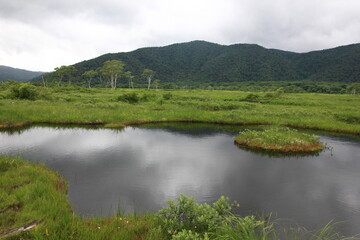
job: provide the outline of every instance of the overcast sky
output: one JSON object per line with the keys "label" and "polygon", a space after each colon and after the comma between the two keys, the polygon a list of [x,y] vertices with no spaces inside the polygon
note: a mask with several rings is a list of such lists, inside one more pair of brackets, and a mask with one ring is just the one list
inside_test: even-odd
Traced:
{"label": "overcast sky", "polygon": [[360,42],[360,0],[147,0],[0,0],[0,65],[4,65],[31,70],[51,71],[58,66],[71,64],[111,52],[124,52],[143,47],[168,45],[174,43],[196,40],[204,40],[221,44],[254,43],[270,48],[301,52],[323,49]]}

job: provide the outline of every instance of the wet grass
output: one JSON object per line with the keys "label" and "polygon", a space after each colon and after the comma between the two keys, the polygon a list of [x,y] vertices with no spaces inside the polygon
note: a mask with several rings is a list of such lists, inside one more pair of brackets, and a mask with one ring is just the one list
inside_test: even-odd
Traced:
{"label": "wet grass", "polygon": [[43,100],[0,99],[0,128],[6,128],[12,125],[19,125],[33,123],[89,124],[107,124],[112,127],[120,127],[124,125],[154,122],[172,122],[179,121],[246,125],[251,124],[271,124],[282,125],[300,128],[313,129],[355,134],[360,135],[360,126],[358,122],[358,108],[360,104],[360,97],[353,95],[301,94],[285,94],[278,97],[268,97],[266,93],[260,94],[261,98],[256,101],[246,99],[250,93],[234,91],[178,90],[174,91],[164,90],[140,90],[118,89],[114,90],[102,89],[55,88],[51,90],[51,98]]}
{"label": "wet grass", "polygon": [[319,137],[311,134],[303,133],[299,132],[295,129],[291,129],[287,127],[271,126],[261,130],[247,130],[242,132],[235,138],[235,142],[238,146],[253,150],[260,151],[279,153],[292,154],[312,154],[320,151],[324,149],[324,145],[319,142]]}

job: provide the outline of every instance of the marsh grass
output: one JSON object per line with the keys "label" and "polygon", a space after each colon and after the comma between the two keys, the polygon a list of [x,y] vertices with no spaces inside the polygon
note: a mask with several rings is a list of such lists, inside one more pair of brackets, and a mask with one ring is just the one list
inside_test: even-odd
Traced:
{"label": "marsh grass", "polygon": [[235,143],[241,147],[244,147],[249,149],[266,151],[280,153],[289,153],[294,154],[298,153],[302,154],[307,153],[312,153],[321,151],[325,147],[319,141],[319,137],[311,134],[303,133],[299,132],[295,129],[291,129],[287,127],[275,126],[269,126],[271,127],[266,127],[261,130],[246,130],[240,133],[235,139]]}
{"label": "marsh grass", "polygon": [[13,124],[32,123],[56,123],[89,124],[96,123],[125,125],[132,122],[161,122],[183,120],[208,123],[247,124],[268,124],[283,125],[308,129],[314,129],[355,134],[360,135],[360,129],[358,111],[360,104],[360,97],[355,95],[299,94],[284,94],[279,97],[269,97],[265,98],[264,94],[256,93],[261,96],[262,101],[242,101],[252,93],[233,91],[178,90],[163,90],[119,89],[90,89],[75,87],[63,87],[45,90],[51,94],[51,99],[37,99],[33,100],[0,98],[0,128],[7,128]]}

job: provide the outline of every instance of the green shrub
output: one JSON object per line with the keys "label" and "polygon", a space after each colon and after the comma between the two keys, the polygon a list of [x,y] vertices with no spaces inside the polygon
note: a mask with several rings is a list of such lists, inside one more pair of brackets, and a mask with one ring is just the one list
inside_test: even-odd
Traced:
{"label": "green shrub", "polygon": [[163,98],[164,100],[168,100],[172,99],[173,96],[172,93],[165,93],[164,95],[163,93]]}
{"label": "green shrub", "polygon": [[138,103],[140,100],[140,98],[137,93],[127,93],[122,95],[117,98],[118,101],[121,101],[133,104]]}
{"label": "green shrub", "polygon": [[207,240],[209,239],[207,234],[205,232],[204,237],[204,238],[200,236],[201,235],[195,232],[190,231],[192,230],[187,230],[183,229],[182,231],[172,236],[172,240]]}
{"label": "green shrub", "polygon": [[243,101],[252,102],[258,102],[260,100],[260,96],[257,94],[252,93],[248,94],[244,99],[242,99]]}
{"label": "green shrub", "polygon": [[195,233],[203,234],[207,232],[214,232],[221,223],[224,217],[230,214],[231,206],[228,201],[228,198],[222,197],[216,202],[211,206],[205,203],[203,204],[199,204],[195,203],[193,198],[189,198],[182,194],[179,198],[177,198],[178,203],[177,204],[173,201],[168,201],[169,207],[161,209],[158,213],[159,218],[166,233],[170,235],[175,235],[184,230],[188,230]]}
{"label": "green shrub", "polygon": [[31,84],[27,83],[22,83],[18,84],[13,84],[11,85],[8,97],[11,98],[23,99],[34,100],[39,96],[39,92],[37,87]]}
{"label": "green shrub", "polygon": [[37,88],[34,86],[30,84],[23,84],[19,89],[19,98],[22,99],[26,99],[35,100],[35,98],[38,94]]}
{"label": "green shrub", "polygon": [[277,98],[281,97],[284,93],[285,92],[284,88],[280,88],[278,89],[274,92],[269,92],[265,94],[265,98]]}
{"label": "green shrub", "polygon": [[141,100],[142,101],[146,102],[147,101],[154,100],[156,98],[156,94],[155,94],[146,93],[142,95]]}

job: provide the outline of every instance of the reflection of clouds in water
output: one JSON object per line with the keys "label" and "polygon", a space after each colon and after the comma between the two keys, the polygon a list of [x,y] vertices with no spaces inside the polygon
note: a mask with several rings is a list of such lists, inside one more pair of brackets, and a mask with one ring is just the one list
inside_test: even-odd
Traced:
{"label": "reflection of clouds in water", "polygon": [[347,211],[350,212],[355,212],[360,213],[360,187],[357,185],[360,183],[352,183],[354,184],[340,186],[338,197],[338,201],[345,205]]}
{"label": "reflection of clouds in water", "polygon": [[241,213],[276,212],[280,218],[290,218],[305,226],[320,226],[333,219],[337,221],[349,221],[348,232],[357,233],[356,224],[360,223],[359,211],[360,207],[360,177],[358,173],[360,168],[360,146],[358,142],[339,137],[323,136],[321,140],[334,147],[333,155],[328,151],[323,152],[317,157],[297,157],[271,158],[242,150],[233,145],[232,135],[216,133],[206,134],[202,133],[202,137],[194,137],[194,133],[188,134],[177,129],[175,134],[170,130],[134,128],[129,127],[119,132],[107,129],[88,130],[77,129],[32,128],[19,135],[0,134],[0,151],[10,153],[25,149],[25,157],[34,160],[44,161],[49,167],[58,171],[69,180],[69,195],[76,211],[82,214],[111,214],[119,206],[124,210],[150,211],[159,209],[167,199],[173,199],[181,193],[194,196],[197,201],[214,201],[221,195],[225,195],[239,202]]}
{"label": "reflection of clouds in water", "polygon": [[77,128],[75,129],[63,129],[39,127],[35,127],[18,134],[8,135],[4,134],[0,134],[0,142],[7,142],[11,144],[11,148],[8,149],[13,151],[20,148],[29,148],[41,146],[45,149],[51,150],[54,154],[76,152],[85,152],[91,150],[103,149],[111,145],[114,140],[116,133],[109,130],[100,131],[98,130],[89,130]]}
{"label": "reflection of clouds in water", "polygon": [[[148,165],[156,165],[159,169],[163,178],[168,179],[165,181],[161,179],[155,180],[159,183],[152,187],[164,193],[168,196],[177,196],[182,186],[186,186],[187,189],[192,188],[194,192],[199,190],[201,187],[206,186],[208,181],[217,181],[223,179],[224,169],[228,163],[226,160],[223,165],[219,166],[218,161],[221,161],[221,157],[222,152],[217,152],[213,149],[218,149],[223,142],[229,143],[229,139],[224,136],[222,140],[217,135],[216,140],[211,140],[215,137],[207,137],[201,141],[181,135],[174,136],[170,133],[162,131],[142,130],[139,133],[136,129],[134,143],[144,152],[145,158],[141,159],[141,164]],[[197,151],[193,151],[195,146]]]}
{"label": "reflection of clouds in water", "polygon": [[57,137],[58,134],[56,129],[48,128],[43,128],[36,127],[29,129],[18,134],[19,133],[9,135],[5,133],[0,132],[0,151],[4,152],[7,151],[21,148],[22,149],[45,144],[50,141],[55,137]]}
{"label": "reflection of clouds in water", "polygon": [[[184,191],[201,199],[201,195],[210,196],[214,190],[213,185],[221,185],[229,161],[224,159],[223,151],[213,151],[216,149],[232,147],[232,140],[228,135],[207,136],[201,139],[194,139],[186,135],[174,134],[160,130],[152,130],[132,128],[126,128],[120,132],[105,129],[97,130],[70,129],[34,128],[24,132],[22,136],[17,136],[16,141],[8,141],[12,144],[11,151],[15,151],[20,148],[30,148],[37,145],[37,150],[33,149],[26,154],[32,159],[44,161],[53,168],[61,172],[70,182],[74,181],[78,184],[76,189],[82,188],[85,194],[75,197],[82,201],[92,199],[99,205],[103,198],[118,199],[128,199],[134,195],[133,203],[142,198],[133,192],[133,188],[139,188],[143,195],[160,195],[152,202],[162,202],[166,199],[175,197]],[[74,184],[70,184],[69,194],[74,196]],[[151,197],[143,200],[151,202]],[[117,186],[121,191],[112,189]],[[131,202],[129,199],[124,202]],[[219,161],[223,162],[219,166]]]}

